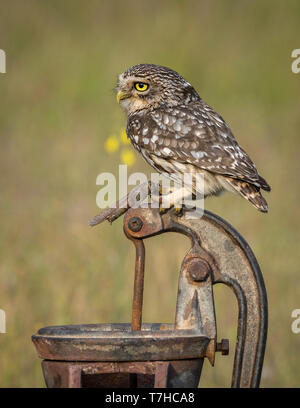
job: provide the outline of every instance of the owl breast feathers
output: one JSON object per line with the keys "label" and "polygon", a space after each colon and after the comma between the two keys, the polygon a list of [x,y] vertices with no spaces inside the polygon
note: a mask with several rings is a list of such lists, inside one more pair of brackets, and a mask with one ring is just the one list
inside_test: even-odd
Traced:
{"label": "owl breast feathers", "polygon": [[[226,190],[240,194],[262,212],[268,212],[267,203],[261,194],[260,189],[270,191],[270,186],[258,173],[256,167],[247,154],[239,145],[235,139],[230,129],[221,116],[217,113],[201,99],[192,86],[177,73],[164,67],[143,64],[131,68],[119,77],[119,96],[126,94],[124,107],[128,114],[127,134],[133,145],[142,155],[149,164],[159,172],[167,175],[175,181],[179,182],[184,173],[203,174],[204,178],[204,196],[216,195]],[[140,92],[135,87],[136,82],[142,90],[141,84],[147,84],[146,93]],[[135,89],[130,94],[130,85]],[[127,84],[126,92],[121,89]],[[168,92],[173,87],[173,95]]]}

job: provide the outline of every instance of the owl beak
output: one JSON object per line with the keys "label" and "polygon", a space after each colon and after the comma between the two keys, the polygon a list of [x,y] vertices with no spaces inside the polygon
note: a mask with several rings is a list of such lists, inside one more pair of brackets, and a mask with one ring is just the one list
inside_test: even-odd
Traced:
{"label": "owl beak", "polygon": [[129,98],[130,96],[130,94],[122,91],[123,90],[119,90],[116,97],[118,104],[121,100]]}

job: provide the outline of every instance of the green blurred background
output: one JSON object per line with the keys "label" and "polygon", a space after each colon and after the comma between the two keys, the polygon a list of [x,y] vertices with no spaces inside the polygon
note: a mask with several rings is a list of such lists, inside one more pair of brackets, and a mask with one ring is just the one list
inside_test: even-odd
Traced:
{"label": "green blurred background", "polygon": [[[117,174],[121,150],[109,155],[104,148],[106,139],[113,134],[119,135],[127,120],[116,103],[113,90],[118,74],[131,65],[146,62],[169,66],[182,74],[198,91],[201,97],[224,117],[238,140],[255,162],[260,172],[272,186],[272,194],[265,194],[270,210],[268,215],[261,214],[244,200],[229,194],[206,201],[206,208],[226,219],[244,236],[254,251],[264,275],[269,301],[269,333],[261,385],[265,387],[296,387],[300,385],[300,336],[291,332],[291,311],[300,307],[299,261],[299,128],[300,76],[291,72],[291,51],[300,47],[300,1],[107,1],[11,0],[0,5],[0,46],[7,54],[7,74],[0,74],[0,127],[1,233],[0,308],[6,311],[8,333],[0,335],[0,387],[44,387],[40,364],[31,341],[31,335],[45,325],[130,321],[135,249],[122,233],[122,220],[92,229],[87,226],[87,220],[100,211],[95,202],[97,190],[96,176],[105,171]],[[147,241],[148,256],[146,267],[144,322],[173,322],[174,316],[179,264],[189,246],[187,239],[171,234]],[[230,337],[232,350],[236,334],[237,305],[230,290],[216,287],[219,338]],[[200,385],[210,387],[229,387],[233,356],[217,356],[215,368],[205,364]],[[151,171],[135,153],[137,159],[130,171]]]}

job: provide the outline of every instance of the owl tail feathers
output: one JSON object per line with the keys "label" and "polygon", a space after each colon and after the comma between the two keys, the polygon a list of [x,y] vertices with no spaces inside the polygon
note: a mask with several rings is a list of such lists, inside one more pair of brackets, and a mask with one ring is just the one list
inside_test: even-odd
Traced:
{"label": "owl tail feathers", "polygon": [[260,187],[264,190],[269,192],[271,191],[271,187],[270,186],[263,177],[259,176],[259,181]]}
{"label": "owl tail feathers", "polygon": [[242,196],[246,199],[256,208],[260,211],[264,213],[268,213],[268,205],[266,201],[260,192],[260,188],[256,186],[243,181],[230,178],[227,178],[227,182]]}

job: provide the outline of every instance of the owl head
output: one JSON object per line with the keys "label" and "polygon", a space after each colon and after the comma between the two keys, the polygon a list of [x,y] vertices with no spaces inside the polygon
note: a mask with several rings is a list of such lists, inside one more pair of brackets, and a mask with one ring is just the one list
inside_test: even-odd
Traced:
{"label": "owl head", "polygon": [[131,67],[123,73],[119,75],[117,87],[117,100],[128,114],[131,114],[143,110],[155,109],[161,106],[174,106],[182,104],[186,104],[192,101],[201,99],[194,88],[179,74],[169,68],[157,65],[149,64],[140,64]]}

